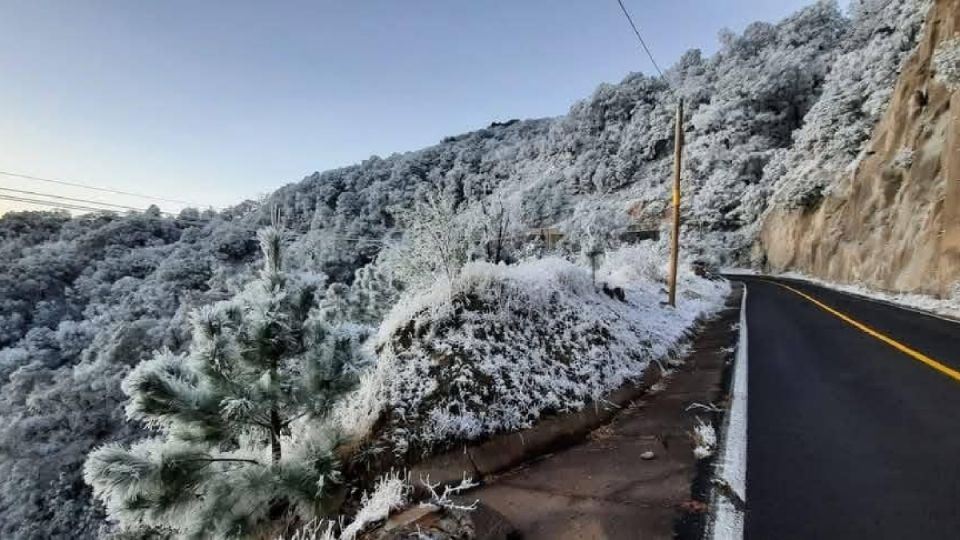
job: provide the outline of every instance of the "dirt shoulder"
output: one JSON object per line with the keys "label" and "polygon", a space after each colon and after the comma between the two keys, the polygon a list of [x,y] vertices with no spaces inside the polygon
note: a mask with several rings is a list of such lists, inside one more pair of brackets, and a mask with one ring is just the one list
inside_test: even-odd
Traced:
{"label": "dirt shoulder", "polygon": [[467,495],[504,516],[525,539],[649,538],[700,537],[705,518],[712,458],[698,460],[694,455],[695,442],[693,436],[698,420],[713,424],[719,432],[720,414],[706,409],[710,404],[724,406],[727,369],[733,357],[742,288],[738,286],[727,300],[726,309],[702,326],[692,344],[692,350],[664,381],[630,401],[607,423],[589,433],[585,440],[503,474],[485,477],[483,486]]}

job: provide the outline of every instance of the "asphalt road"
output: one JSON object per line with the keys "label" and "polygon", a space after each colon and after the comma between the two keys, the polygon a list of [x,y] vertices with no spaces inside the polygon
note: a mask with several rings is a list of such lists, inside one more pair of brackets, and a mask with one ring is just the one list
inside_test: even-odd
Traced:
{"label": "asphalt road", "polygon": [[[765,280],[739,277],[748,287],[747,312],[749,344],[746,538],[754,539],[921,539],[960,538],[960,383],[819,307],[799,295]],[[855,320],[952,369],[960,370],[960,324],[789,280],[780,280]]]}

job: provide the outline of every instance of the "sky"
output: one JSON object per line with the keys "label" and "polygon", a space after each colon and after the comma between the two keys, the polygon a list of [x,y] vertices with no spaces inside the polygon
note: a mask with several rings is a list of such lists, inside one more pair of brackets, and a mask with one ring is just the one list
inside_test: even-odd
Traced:
{"label": "sky", "polygon": [[[493,121],[561,115],[603,82],[619,82],[629,71],[654,72],[614,0],[314,0],[254,1],[0,0],[0,171],[76,182],[219,208],[262,195],[311,173],[433,144],[446,136],[484,127]],[[753,20],[778,21],[812,0],[624,0],[660,65],[665,68],[691,47],[714,53],[720,29],[741,30]],[[143,199],[0,175],[0,188],[50,193],[141,208],[155,201],[163,210],[176,211],[184,204]],[[0,211],[28,205],[0,200]],[[3,196],[36,197],[2,190]]]}

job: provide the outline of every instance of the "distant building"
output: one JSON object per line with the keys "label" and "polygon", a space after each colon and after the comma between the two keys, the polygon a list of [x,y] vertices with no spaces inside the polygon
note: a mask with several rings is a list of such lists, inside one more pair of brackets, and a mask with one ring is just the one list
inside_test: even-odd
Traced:
{"label": "distant building", "polygon": [[547,250],[554,250],[564,235],[557,227],[546,227],[544,228],[539,228],[531,229],[527,235],[529,239],[538,239],[543,242],[544,245]]}
{"label": "distant building", "polygon": [[631,244],[646,240],[658,241],[660,237],[660,227],[655,223],[636,223],[628,226],[628,228],[619,235],[621,241]]}
{"label": "distant building", "polygon": [[660,237],[661,225],[669,219],[669,207],[636,201],[628,206],[627,213],[630,217],[631,223],[619,237],[621,241],[628,243],[635,243],[646,240],[658,241]]}

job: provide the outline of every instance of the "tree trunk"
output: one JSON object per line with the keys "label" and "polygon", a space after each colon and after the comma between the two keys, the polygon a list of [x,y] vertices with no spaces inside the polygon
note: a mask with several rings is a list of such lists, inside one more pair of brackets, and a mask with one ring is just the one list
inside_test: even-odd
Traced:
{"label": "tree trunk", "polygon": [[[274,393],[273,401],[270,413],[270,437],[272,456],[272,464],[278,464],[282,456],[280,440],[282,425],[277,407],[278,396]],[[278,366],[277,358],[272,358],[271,363],[270,372],[272,385],[277,385]]]}
{"label": "tree trunk", "polygon": [[271,434],[272,463],[276,464],[280,461],[282,453],[280,440],[281,430],[281,422],[279,414],[275,408],[271,410]]}

